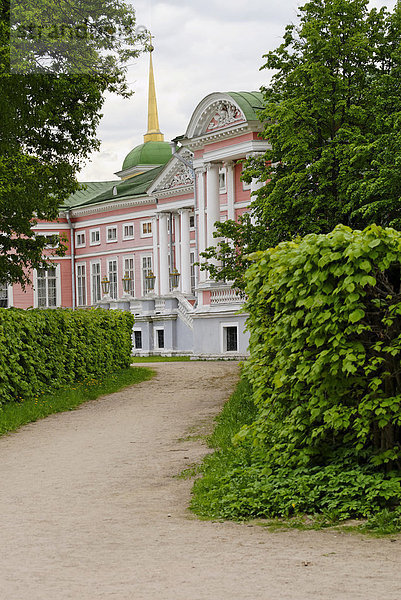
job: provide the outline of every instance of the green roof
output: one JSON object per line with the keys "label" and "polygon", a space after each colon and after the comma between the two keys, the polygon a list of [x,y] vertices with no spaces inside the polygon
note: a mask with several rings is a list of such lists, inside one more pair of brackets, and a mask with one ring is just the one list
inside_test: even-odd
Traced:
{"label": "green roof", "polygon": [[84,204],[105,191],[110,189],[120,181],[106,181],[102,182],[80,182],[80,189],[73,194],[70,195],[64,203],[63,206],[67,208],[73,208],[82,204]]}
{"label": "green roof", "polygon": [[149,141],[136,147],[128,153],[124,161],[122,169],[126,170],[138,165],[163,165],[168,162],[172,155],[172,151],[169,143],[161,141]]}
{"label": "green roof", "polygon": [[263,93],[255,91],[253,92],[228,92],[228,94],[240,107],[244,114],[246,119],[249,121],[259,120],[258,111],[263,108]]}
{"label": "green roof", "polygon": [[[134,176],[124,181],[114,182],[114,185],[109,189],[86,201],[81,204],[85,206],[104,202],[145,195],[151,184],[159,174],[164,166],[160,166]],[[114,189],[116,193],[113,193]]]}

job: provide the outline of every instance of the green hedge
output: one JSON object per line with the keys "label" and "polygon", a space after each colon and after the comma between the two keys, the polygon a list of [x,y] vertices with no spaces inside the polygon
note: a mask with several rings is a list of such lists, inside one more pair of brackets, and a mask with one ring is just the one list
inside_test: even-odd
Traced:
{"label": "green hedge", "polygon": [[133,316],[128,312],[108,311],[100,309],[71,311],[67,309],[47,310],[36,310],[0,309],[0,404],[27,399],[54,388],[92,376],[101,376],[129,366],[131,357]]}
{"label": "green hedge", "polygon": [[252,398],[257,412],[251,423],[245,422],[234,437],[232,446],[225,448],[205,466],[204,477],[197,485],[193,506],[199,513],[212,516],[241,518],[251,516],[284,517],[302,513],[319,513],[334,519],[377,516],[384,510],[389,518],[399,523],[401,511],[401,232],[373,225],[362,231],[354,231],[342,225],[327,235],[312,234],[253,255],[254,263],[247,272],[247,296],[248,325],[250,332],[250,358],[244,370],[252,385]]}

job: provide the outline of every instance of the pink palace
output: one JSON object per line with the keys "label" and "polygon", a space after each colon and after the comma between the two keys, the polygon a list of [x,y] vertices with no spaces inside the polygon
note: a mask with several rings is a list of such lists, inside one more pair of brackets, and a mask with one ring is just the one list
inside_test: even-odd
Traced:
{"label": "pink palace", "polygon": [[65,203],[56,222],[39,222],[33,229],[41,235],[62,234],[68,239],[66,256],[52,258],[53,267],[32,272],[32,287],[24,292],[18,284],[2,290],[1,306],[83,308],[101,306],[105,308],[128,310],[134,313],[133,354],[189,355],[194,358],[239,358],[247,355],[248,337],[244,330],[246,314],[238,314],[243,302],[228,283],[215,282],[195,265],[200,252],[218,242],[213,236],[215,222],[234,219],[249,209],[251,194],[261,184],[255,180],[249,186],[241,181],[242,159],[267,150],[268,142],[259,137],[262,127],[257,115],[262,102],[261,92],[211,93],[200,102],[192,114],[185,134],[168,143],[159,129],[152,60],[150,53],[148,130],[142,143],[129,152],[115,181],[87,183]]}

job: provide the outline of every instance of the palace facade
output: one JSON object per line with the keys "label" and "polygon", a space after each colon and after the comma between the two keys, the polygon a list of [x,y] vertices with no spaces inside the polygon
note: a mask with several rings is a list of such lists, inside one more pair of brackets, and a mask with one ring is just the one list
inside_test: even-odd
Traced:
{"label": "palace facade", "polygon": [[196,266],[201,251],[219,242],[213,236],[216,222],[236,218],[249,209],[252,193],[260,185],[255,179],[249,186],[241,180],[242,161],[250,155],[264,152],[269,144],[259,137],[262,128],[257,115],[263,101],[259,92],[212,93],[204,98],[194,110],[185,133],[170,143],[166,142],[159,128],[152,62],[150,55],[148,129],[143,142],[128,154],[114,181],[87,183],[65,203],[56,222],[39,222],[33,229],[40,235],[63,234],[68,248],[65,256],[52,258],[52,267],[32,272],[32,286],[24,291],[18,284],[3,290],[2,305],[24,308],[35,307],[97,307],[128,310],[134,313],[133,352],[140,355],[159,354],[185,354],[203,358],[228,357],[239,358],[247,355],[248,336],[244,329],[246,315],[239,313],[243,302],[228,283],[215,282]]}

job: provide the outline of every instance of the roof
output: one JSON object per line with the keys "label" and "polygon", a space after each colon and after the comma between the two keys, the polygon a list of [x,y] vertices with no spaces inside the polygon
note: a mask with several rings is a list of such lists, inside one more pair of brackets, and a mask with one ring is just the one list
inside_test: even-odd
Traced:
{"label": "roof", "polygon": [[160,141],[149,141],[133,148],[126,157],[124,161],[122,169],[125,170],[138,165],[164,165],[171,158],[172,152],[170,144],[168,142]]}
{"label": "roof", "polygon": [[69,208],[73,208],[89,201],[95,197],[116,185],[119,181],[105,181],[103,182],[80,182],[80,189],[73,194],[72,194],[64,201],[63,207]]}
{"label": "roof", "polygon": [[139,174],[124,181],[114,182],[114,185],[102,193],[83,202],[78,206],[84,206],[126,198],[145,195],[151,184],[161,171],[164,165],[160,166]]}
{"label": "roof", "polygon": [[248,121],[259,120],[258,111],[263,108],[263,94],[260,92],[255,91],[251,92],[229,92],[227,93],[239,106],[243,112],[245,117]]}

